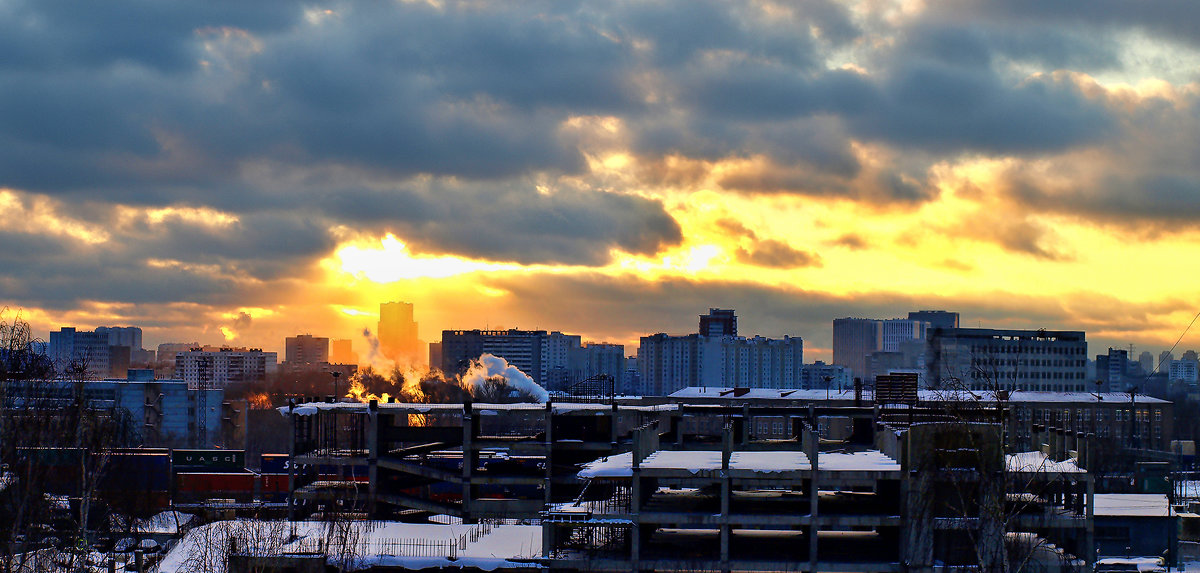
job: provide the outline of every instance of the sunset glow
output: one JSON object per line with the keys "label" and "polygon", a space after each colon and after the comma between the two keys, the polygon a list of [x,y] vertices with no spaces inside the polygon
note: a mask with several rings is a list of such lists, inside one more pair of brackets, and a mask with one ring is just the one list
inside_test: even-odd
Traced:
{"label": "sunset glow", "polygon": [[[643,3],[553,5],[488,2],[319,3],[250,13],[231,7],[202,18],[190,13],[159,33],[131,29],[129,43],[65,42],[52,31],[76,25],[30,2],[0,35],[33,47],[19,67],[0,69],[8,123],[0,125],[0,232],[10,247],[0,279],[0,300],[45,332],[63,325],[140,324],[148,344],[180,340],[259,346],[278,351],[284,337],[302,331],[351,340],[364,353],[382,301],[412,301],[425,342],[452,328],[545,328],[635,346],[639,335],[693,331],[697,314],[712,306],[737,309],[747,334],[803,336],[807,359],[829,359],[830,321],[841,316],[895,317],[922,307],[959,311],[966,326],[1085,329],[1094,353],[1131,344],[1154,352],[1170,347],[1194,314],[1200,240],[1200,73],[1200,37],[1175,25],[1195,15],[1093,6],[1079,13],[985,0],[842,3]],[[696,17],[685,39],[667,25],[680,12]]]}

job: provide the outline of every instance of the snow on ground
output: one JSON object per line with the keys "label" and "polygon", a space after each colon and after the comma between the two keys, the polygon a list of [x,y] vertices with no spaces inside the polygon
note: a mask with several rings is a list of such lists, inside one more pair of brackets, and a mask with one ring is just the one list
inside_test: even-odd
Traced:
{"label": "snow on ground", "polygon": [[1006,460],[1008,470],[1012,472],[1037,472],[1060,473],[1084,473],[1087,471],[1080,468],[1073,459],[1068,459],[1058,462],[1052,461],[1045,453],[1038,451],[1024,452],[1007,455]]}
{"label": "snow on ground", "polygon": [[[1111,557],[1109,558],[1103,558],[1098,560],[1098,565],[1105,565],[1110,566],[1119,565],[1129,567],[1134,567],[1137,569],[1126,569],[1129,570],[1147,573],[1158,572],[1164,572],[1167,570],[1163,567],[1161,558],[1155,557]],[[1191,570],[1189,567],[1181,570]]]}
{"label": "snow on ground", "polygon": [[[516,565],[512,560],[536,557],[541,553],[541,526],[499,525],[481,530],[480,526],[381,522],[351,522],[347,546],[358,547],[344,564],[351,570],[365,569],[375,565],[396,566],[415,569],[430,567],[475,567],[489,571],[500,567]],[[160,573],[224,573],[225,555],[231,536],[237,539],[238,547],[244,552],[267,555],[295,554],[313,550],[322,540],[330,538],[330,524],[323,522],[302,522],[234,520],[217,522],[193,529],[170,551],[159,566]],[[457,547],[455,560],[450,560],[443,548],[460,542],[465,534],[466,545]],[[427,541],[428,549],[413,551],[400,541]],[[425,556],[403,555],[407,552],[420,553]],[[473,530],[480,535],[471,536]]]}

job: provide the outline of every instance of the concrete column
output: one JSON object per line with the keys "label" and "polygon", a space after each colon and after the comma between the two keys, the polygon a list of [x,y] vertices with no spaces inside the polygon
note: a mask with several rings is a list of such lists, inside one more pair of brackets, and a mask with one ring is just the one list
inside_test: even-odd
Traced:
{"label": "concrete column", "polygon": [[554,442],[553,433],[553,408],[551,400],[547,400],[545,408],[545,429],[544,433],[545,439],[545,472],[544,501],[547,510],[552,502],[553,474],[553,446]]}
{"label": "concrete column", "polygon": [[749,442],[749,436],[752,431],[752,426],[750,412],[750,404],[743,404],[742,413],[742,418],[743,422],[742,424],[741,445],[746,446]]}
{"label": "concrete column", "polygon": [[464,523],[474,523],[474,520],[470,517],[472,492],[471,481],[474,466],[477,461],[477,452],[474,444],[475,430],[474,421],[475,417],[473,413],[472,404],[469,400],[464,400],[462,423],[463,428],[462,463],[462,509]]}
{"label": "concrete column", "polygon": [[287,498],[288,508],[288,521],[295,521],[295,480],[296,460],[297,418],[294,413],[295,407],[295,403],[289,400],[289,426],[291,430],[291,435],[289,440],[288,483],[289,494]]}
{"label": "concrete column", "polygon": [[810,571],[816,571],[818,560],[818,512],[819,488],[818,484],[819,456],[819,439],[814,428],[810,427],[806,433],[808,440],[808,447],[806,453],[810,460],[810,471],[811,475],[809,491],[809,514],[810,518],[809,533],[809,553]]}
{"label": "concrete column", "polygon": [[368,403],[368,417],[366,442],[368,453],[368,516],[375,516],[378,489],[378,469],[377,464],[379,453],[379,424],[378,401],[373,399]]}
{"label": "concrete column", "polygon": [[631,516],[633,523],[631,530],[631,553],[630,555],[632,571],[640,571],[641,537],[640,512],[642,503],[642,499],[640,469],[636,463],[637,458],[634,456],[635,464],[632,471],[631,482],[630,502],[631,506]]}
{"label": "concrete column", "polygon": [[731,480],[728,475],[728,470],[726,467],[721,473],[721,512],[720,535],[720,558],[722,571],[727,573],[730,569],[730,547],[731,525],[730,521],[731,497]]}
{"label": "concrete column", "polygon": [[1085,550],[1083,558],[1085,559],[1087,565],[1086,570],[1092,570],[1097,560],[1094,527],[1094,501],[1095,487],[1094,480],[1090,474],[1084,476],[1086,486],[1085,513],[1087,525],[1085,539]]}

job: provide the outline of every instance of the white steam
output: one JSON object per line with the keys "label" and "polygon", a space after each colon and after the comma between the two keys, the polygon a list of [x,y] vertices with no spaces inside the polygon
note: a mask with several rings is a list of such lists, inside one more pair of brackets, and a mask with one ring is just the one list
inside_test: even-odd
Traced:
{"label": "white steam", "polygon": [[461,379],[463,387],[471,389],[473,394],[478,389],[483,388],[486,380],[499,376],[505,379],[509,387],[518,390],[535,398],[537,402],[545,403],[549,398],[549,393],[518,368],[509,364],[504,358],[485,353],[476,361],[472,361],[471,366]]}

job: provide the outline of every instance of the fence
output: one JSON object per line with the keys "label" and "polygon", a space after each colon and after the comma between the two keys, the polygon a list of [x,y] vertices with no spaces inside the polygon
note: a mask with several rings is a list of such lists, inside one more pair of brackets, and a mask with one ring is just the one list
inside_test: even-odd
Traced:
{"label": "fence", "polygon": [[[450,560],[456,560],[461,550],[465,550],[469,534],[462,534],[458,539],[452,538],[443,540],[423,538],[373,538],[354,541],[348,540],[342,543],[321,538],[308,538],[266,549],[259,547],[249,553],[261,556],[272,556],[302,554],[363,557],[379,555],[413,557],[444,557]],[[472,537],[471,541],[478,540]]]}
{"label": "fence", "polygon": [[470,543],[474,543],[491,533],[497,523],[491,520],[482,520],[460,535],[446,539],[372,537],[368,535],[374,527],[368,524],[358,530],[353,528],[327,536],[298,539],[289,543],[285,539],[259,540],[249,550],[242,537],[234,534],[230,539],[232,547],[241,548],[242,552],[262,556],[273,556],[289,554],[313,554],[320,555],[361,557],[379,555],[413,557],[444,557],[455,561]]}

